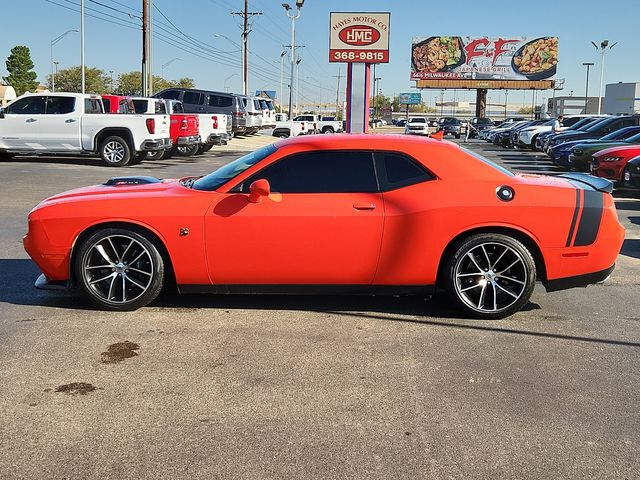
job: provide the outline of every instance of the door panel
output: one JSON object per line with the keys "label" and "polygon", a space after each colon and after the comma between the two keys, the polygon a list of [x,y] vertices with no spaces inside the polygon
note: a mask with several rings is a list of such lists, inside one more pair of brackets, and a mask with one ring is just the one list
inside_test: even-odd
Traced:
{"label": "door panel", "polygon": [[47,97],[45,115],[42,115],[40,121],[40,143],[49,151],[63,152],[67,151],[72,152],[76,152],[80,150],[80,137],[79,106],[75,105],[75,99],[68,97],[61,97],[51,96]]}
{"label": "door panel", "polygon": [[367,193],[299,194],[295,193],[273,194],[259,203],[249,203],[246,194],[232,192],[211,207],[205,222],[208,261],[213,283],[221,284],[371,284],[376,270],[381,245],[384,210],[381,193]]}
{"label": "door panel", "polygon": [[0,145],[4,148],[9,148],[13,150],[27,151],[41,150],[45,148],[40,144],[40,123],[44,113],[44,96],[33,96],[25,97],[17,100],[7,107],[4,119],[0,119]]}

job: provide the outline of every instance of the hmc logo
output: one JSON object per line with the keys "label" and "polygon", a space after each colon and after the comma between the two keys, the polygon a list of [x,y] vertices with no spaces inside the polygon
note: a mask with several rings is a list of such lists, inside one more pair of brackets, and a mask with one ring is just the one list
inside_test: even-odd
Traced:
{"label": "hmc logo", "polygon": [[373,44],[379,40],[381,35],[379,31],[371,26],[363,25],[354,25],[345,28],[339,32],[339,37],[342,42],[354,46],[365,46]]}

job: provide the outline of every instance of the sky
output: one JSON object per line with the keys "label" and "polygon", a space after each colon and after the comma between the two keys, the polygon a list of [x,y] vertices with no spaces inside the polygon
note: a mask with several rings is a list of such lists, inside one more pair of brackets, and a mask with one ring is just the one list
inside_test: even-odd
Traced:
{"label": "sky", "polygon": [[[411,39],[415,36],[449,35],[464,36],[559,36],[558,78],[566,79],[562,95],[584,96],[585,86],[585,62],[593,62],[589,86],[589,95],[598,95],[600,65],[599,55],[591,43],[606,40],[619,43],[605,55],[605,83],[640,81],[640,37],[637,32],[640,4],[639,0],[538,0],[534,2],[483,0],[430,1],[424,0],[306,0],[296,25],[296,44],[301,45],[300,94],[305,102],[335,102],[338,73],[342,75],[341,100],[344,96],[345,64],[328,63],[329,11],[391,11],[390,40],[390,62],[376,68],[383,94],[389,96],[411,90],[414,83],[409,80]],[[244,0],[153,0],[154,39],[152,57],[154,73],[172,79],[186,76],[194,79],[197,87],[214,90],[241,92],[240,17],[229,13],[243,9]],[[85,63],[116,75],[140,68],[141,46],[140,11],[143,0],[85,0]],[[3,26],[0,32],[0,58],[5,59],[14,45],[28,45],[40,81],[44,82],[51,69],[51,41],[69,29],[80,29],[79,0],[23,0],[19,2],[3,2]],[[249,81],[250,90],[279,90],[281,46],[290,43],[291,21],[286,17],[281,0],[249,0],[249,10],[263,13],[252,18],[249,41],[251,70]],[[60,69],[80,64],[80,35],[72,31],[54,46],[54,57]],[[510,91],[509,103],[531,104],[532,93]],[[423,90],[423,101],[433,105],[440,91]],[[489,92],[489,103],[504,103],[504,91]],[[476,92],[456,91],[457,100],[474,101]],[[539,99],[551,96],[551,91],[537,94]],[[453,99],[454,91],[447,91],[445,100]],[[8,74],[2,61],[0,76]]]}

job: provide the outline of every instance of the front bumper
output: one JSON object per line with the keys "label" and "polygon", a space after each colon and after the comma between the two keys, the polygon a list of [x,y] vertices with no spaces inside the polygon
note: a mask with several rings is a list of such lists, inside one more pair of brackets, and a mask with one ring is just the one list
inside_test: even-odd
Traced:
{"label": "front bumper", "polygon": [[195,145],[201,143],[201,139],[200,135],[191,135],[193,136],[178,137],[177,140],[177,145],[180,146],[190,146]]}
{"label": "front bumper", "polygon": [[406,129],[405,132],[405,134],[414,135],[428,135],[429,133],[428,129],[424,129],[416,130]]}
{"label": "front bumper", "polygon": [[142,143],[141,147],[141,151],[153,151],[166,150],[171,149],[173,145],[171,138],[161,138],[163,139],[146,140]]}

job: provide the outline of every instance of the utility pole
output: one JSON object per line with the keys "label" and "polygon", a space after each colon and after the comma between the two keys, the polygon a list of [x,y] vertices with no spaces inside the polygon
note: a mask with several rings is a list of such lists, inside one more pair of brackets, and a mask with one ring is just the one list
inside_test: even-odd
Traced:
{"label": "utility pole", "polygon": [[148,89],[148,61],[149,49],[147,32],[148,34],[148,14],[149,0],[142,0],[142,50],[141,89],[141,96],[146,96]]}
{"label": "utility pole", "polygon": [[148,96],[153,96],[153,80],[152,57],[152,33],[153,29],[152,12],[152,0],[148,0],[147,13],[147,49],[148,53],[147,60],[147,76],[148,74],[147,84],[148,92],[145,94]]}
{"label": "utility pole", "polygon": [[250,31],[249,26],[249,19],[250,17],[264,14],[261,12],[248,12],[248,0],[244,0],[244,12],[231,12],[231,15],[238,15],[243,17],[242,45],[243,47],[242,60],[243,82],[243,94],[248,95],[249,84],[248,73],[249,68],[248,47],[248,39]]}
{"label": "utility pole", "polygon": [[341,68],[339,65],[339,71],[337,76],[334,76],[334,78],[337,78],[336,102],[336,119],[338,119],[339,107],[339,96],[340,90],[341,72]]}

